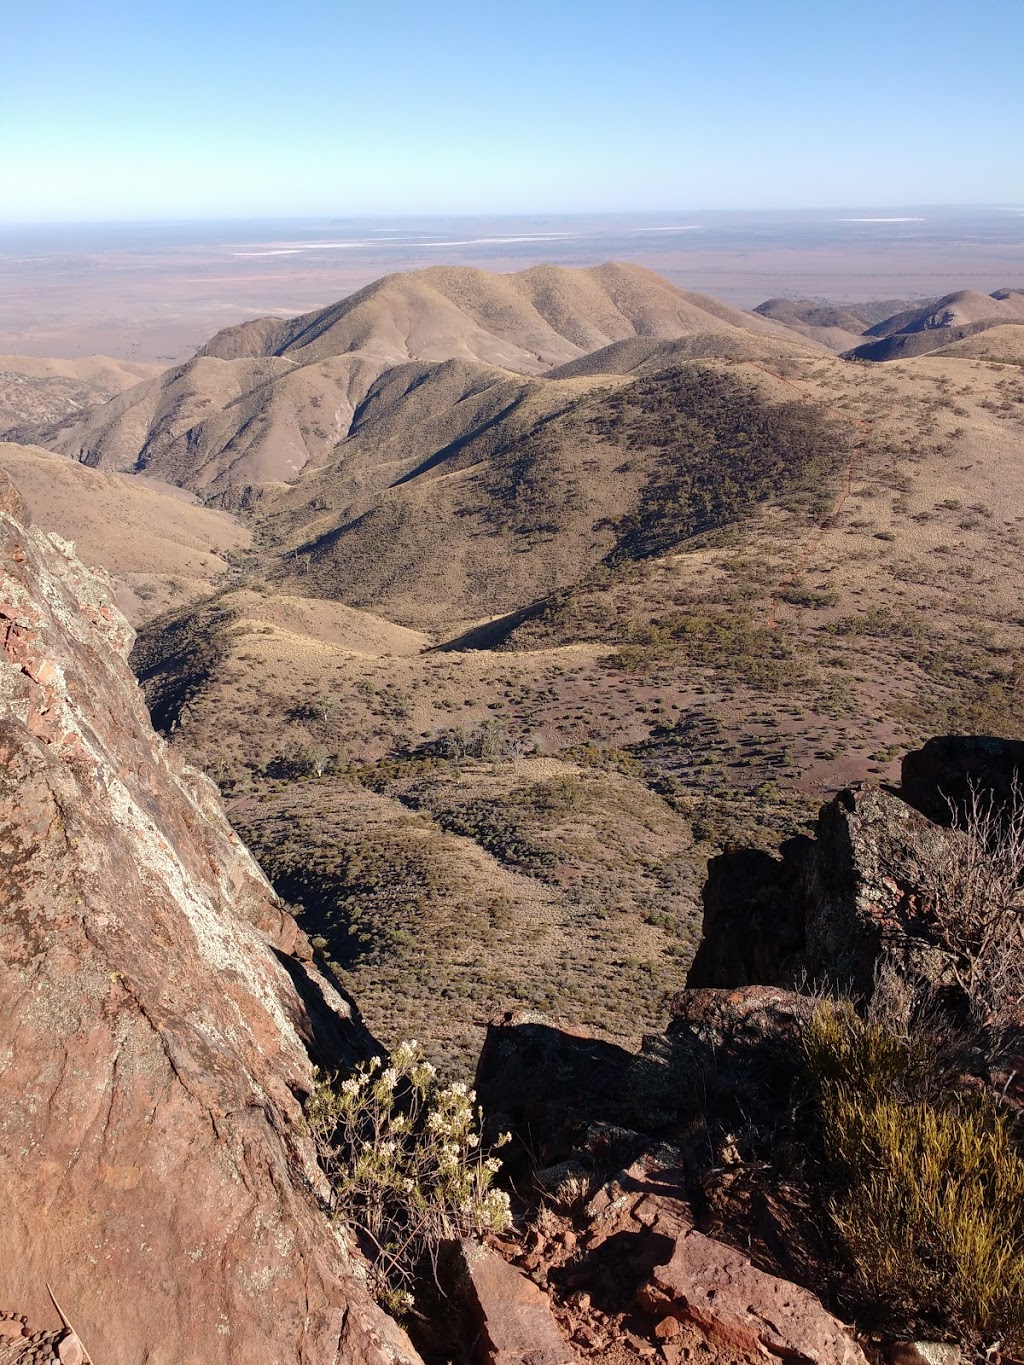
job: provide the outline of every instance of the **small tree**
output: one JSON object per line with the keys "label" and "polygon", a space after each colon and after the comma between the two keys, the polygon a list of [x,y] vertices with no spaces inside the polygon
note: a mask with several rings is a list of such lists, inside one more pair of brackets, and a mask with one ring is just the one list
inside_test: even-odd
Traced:
{"label": "small tree", "polygon": [[319,694],[311,699],[309,706],[311,713],[325,723],[329,721],[331,715],[337,708],[339,704],[338,699],[330,694]]}
{"label": "small tree", "polygon": [[370,1248],[378,1298],[393,1314],[410,1310],[415,1282],[429,1268],[436,1276],[438,1255],[442,1242],[487,1231],[503,1232],[511,1222],[508,1194],[491,1186],[501,1160],[482,1152],[474,1092],[458,1082],[442,1087],[415,1040],[400,1043],[385,1066],[375,1057],[339,1085],[320,1081],[307,1105],[306,1116],[322,1166],[331,1182],[336,1213],[359,1232]]}

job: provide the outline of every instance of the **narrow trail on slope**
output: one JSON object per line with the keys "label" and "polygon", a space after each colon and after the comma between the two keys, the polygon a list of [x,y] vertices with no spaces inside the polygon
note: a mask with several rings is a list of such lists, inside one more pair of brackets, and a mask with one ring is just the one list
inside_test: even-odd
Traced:
{"label": "narrow trail on slope", "polygon": [[[833,528],[836,520],[852,492],[852,482],[859,452],[863,449],[868,436],[869,420],[864,418],[853,418],[854,423],[860,434],[851,447],[851,454],[844,471],[841,490],[831,511],[824,517],[795,561],[789,573],[777,583],[770,593],[767,624],[770,630],[778,629],[778,606],[782,593],[804,573],[828,531]],[[761,365],[754,366],[772,378],[787,384],[805,397],[809,396],[805,387],[797,382],[777,374]],[[849,419],[849,414],[841,411],[835,404],[825,404],[826,410],[839,415],[844,421]]]}

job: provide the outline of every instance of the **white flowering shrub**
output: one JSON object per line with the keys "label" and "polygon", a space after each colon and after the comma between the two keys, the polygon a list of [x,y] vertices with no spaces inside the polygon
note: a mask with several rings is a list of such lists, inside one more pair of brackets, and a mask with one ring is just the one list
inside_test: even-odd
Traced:
{"label": "white flowering shrub", "polygon": [[322,1165],[332,1184],[335,1213],[359,1231],[369,1244],[376,1281],[374,1288],[382,1304],[396,1315],[412,1308],[414,1283],[429,1268],[435,1272],[440,1244],[450,1239],[507,1229],[512,1222],[508,1194],[492,1185],[501,1160],[482,1151],[475,1093],[460,1082],[442,1087],[415,1040],[400,1043],[385,1065],[376,1057],[340,1083],[319,1080],[306,1106],[306,1118]]}

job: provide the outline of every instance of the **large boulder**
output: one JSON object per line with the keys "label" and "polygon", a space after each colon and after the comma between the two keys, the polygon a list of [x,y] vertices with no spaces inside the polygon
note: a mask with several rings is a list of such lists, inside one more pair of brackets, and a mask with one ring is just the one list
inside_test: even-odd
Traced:
{"label": "large boulder", "polygon": [[0,1189],[4,1210],[0,1265],[5,1301],[41,1325],[59,1326],[46,1289],[50,1285],[94,1359],[108,1365],[325,1365],[343,1360],[378,1365],[417,1358],[404,1333],[369,1299],[360,1262],[325,1214],[323,1181],[302,1119],[301,1101],[315,1083],[311,1053],[333,1066],[365,1054],[370,1043],[349,1008],[312,966],[306,941],[226,822],[214,787],[156,737],[126,659],[132,636],[103,578],[81,566],[70,546],[29,526],[16,492],[0,471],[0,1011]]}
{"label": "large boulder", "polygon": [[463,1241],[455,1246],[457,1290],[466,1307],[473,1334],[472,1358],[480,1365],[578,1365],[579,1357],[561,1334],[547,1297],[534,1283],[494,1251],[475,1242]]}
{"label": "large boulder", "polygon": [[[938,844],[964,837],[926,817],[908,800],[883,787],[864,786],[844,790],[820,809],[815,839],[789,839],[777,859],[757,850],[738,850],[711,860],[704,892],[704,936],[686,980],[689,987],[741,988],[753,984],[806,989],[807,985],[846,991],[865,999],[872,994],[879,960],[886,955],[912,976],[939,981],[943,963],[929,941],[928,908],[923,891],[922,853]],[[931,779],[912,777],[911,789],[927,806]]]}
{"label": "large boulder", "polygon": [[730,1354],[741,1353],[752,1358],[778,1358],[800,1365],[866,1365],[865,1355],[847,1328],[827,1311],[813,1294],[793,1283],[759,1270],[740,1252],[690,1228],[676,1239],[669,1261],[657,1267],[638,1297],[643,1307],[654,1316],[692,1323],[701,1329],[711,1347]]}
{"label": "large boulder", "polygon": [[642,1064],[636,1053],[578,1030],[571,1032],[556,1026],[540,1014],[516,1011],[489,1025],[478,1063],[475,1086],[486,1116],[489,1137],[508,1130],[517,1141],[509,1155],[514,1163],[528,1155],[532,1164],[556,1163],[572,1153],[587,1127],[599,1122],[631,1127],[639,1111],[648,1112]]}
{"label": "large boulder", "polygon": [[992,798],[998,805],[1011,801],[1015,787],[1024,782],[1024,741],[998,737],[953,735],[932,738],[919,749],[906,754],[901,764],[901,790],[903,797],[932,820],[948,825],[954,810],[962,815],[970,804],[972,789],[983,799]]}
{"label": "large boulder", "polygon": [[709,859],[702,895],[703,911],[702,938],[686,980],[689,987],[732,987],[789,980],[794,976],[805,942],[804,868],[813,851],[813,842],[802,836],[786,841],[776,858],[761,850],[749,848],[728,851]]}

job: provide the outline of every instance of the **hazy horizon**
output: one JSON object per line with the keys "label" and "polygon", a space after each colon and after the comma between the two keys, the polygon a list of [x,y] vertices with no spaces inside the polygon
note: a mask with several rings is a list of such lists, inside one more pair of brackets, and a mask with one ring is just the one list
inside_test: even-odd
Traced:
{"label": "hazy horizon", "polygon": [[1019,202],[974,200],[910,203],[904,201],[864,203],[845,202],[796,204],[774,207],[756,204],[741,208],[710,204],[662,208],[641,203],[629,208],[569,208],[554,206],[527,207],[502,212],[483,209],[392,212],[361,211],[326,213],[280,212],[173,215],[9,219],[0,217],[0,234],[13,234],[22,229],[131,228],[292,224],[307,221],[325,224],[437,222],[455,220],[556,218],[560,220],[613,218],[715,215],[737,217],[799,216],[817,214],[886,214],[887,218],[837,218],[836,222],[912,221],[904,215],[973,211],[1024,215],[1024,195]]}
{"label": "hazy horizon", "polygon": [[185,358],[223,326],[261,315],[297,315],[336,301],[386,274],[436,265],[465,266],[507,273],[545,263],[578,268],[618,259],[648,268],[679,286],[746,308],[778,295],[852,300],[937,297],[966,288],[978,291],[1024,286],[1024,210],[898,205],[898,211],[859,206],[842,210],[596,214],[334,216],[0,227],[0,353],[76,356],[96,352],[127,358],[166,361]]}

